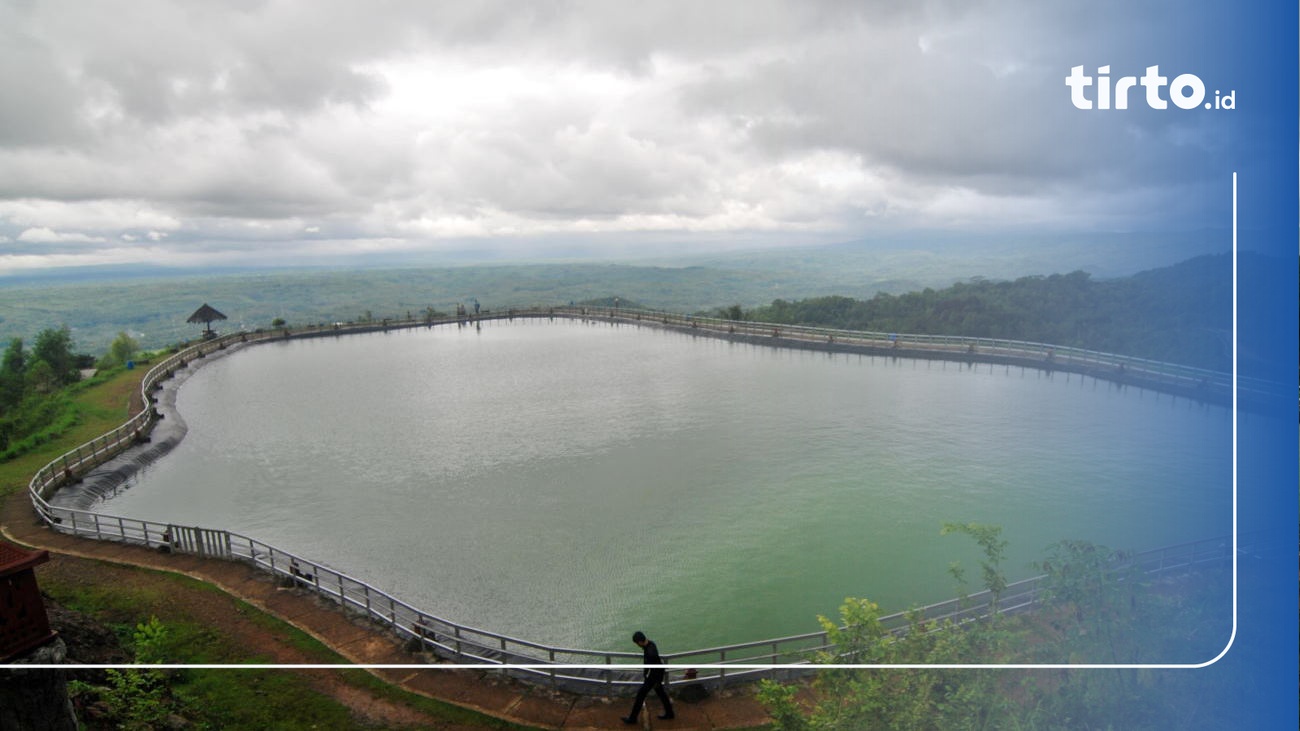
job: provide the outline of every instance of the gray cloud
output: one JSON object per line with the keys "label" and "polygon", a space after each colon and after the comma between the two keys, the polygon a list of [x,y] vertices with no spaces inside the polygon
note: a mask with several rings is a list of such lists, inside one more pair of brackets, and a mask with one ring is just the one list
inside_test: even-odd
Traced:
{"label": "gray cloud", "polygon": [[38,242],[17,240],[22,231],[39,231],[67,257],[98,247],[115,262],[148,245],[147,257],[248,256],[247,242],[310,252],[312,246],[417,249],[488,236],[548,242],[559,236],[673,234],[737,240],[777,234],[853,237],[878,228],[1026,226],[1109,229],[1158,225],[1160,217],[1203,218],[1204,171],[1218,158],[1221,121],[1210,115],[1083,115],[1071,107],[1063,80],[1071,65],[1109,63],[1138,74],[1147,63],[1190,64],[1185,55],[1141,40],[1169,21],[1164,8],[1000,2],[579,2],[519,3],[250,1],[238,5],[145,0],[102,3],[48,2],[0,5],[0,225],[0,269],[41,265]]}

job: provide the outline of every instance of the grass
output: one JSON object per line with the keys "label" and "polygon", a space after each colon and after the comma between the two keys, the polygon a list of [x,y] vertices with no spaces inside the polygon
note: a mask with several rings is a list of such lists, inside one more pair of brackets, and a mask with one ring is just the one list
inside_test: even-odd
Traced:
{"label": "grass", "polygon": [[[121,579],[108,584],[86,579],[86,571],[42,572],[42,589],[62,606],[91,615],[111,628],[128,646],[135,627],[155,616],[168,628],[162,651],[168,662],[187,664],[276,663],[264,650],[246,647],[240,639],[216,624],[192,613],[191,606],[203,604],[205,613],[235,614],[302,653],[309,664],[347,664],[347,660],[297,628],[211,586],[188,577],[133,567],[112,567]],[[380,728],[374,725],[360,725],[348,707],[319,690],[306,675],[293,671],[251,668],[247,670],[186,669],[172,675],[168,690],[180,701],[185,716],[199,728],[246,729]],[[313,670],[317,674],[331,674],[344,684],[450,724],[489,729],[527,729],[456,706],[403,691],[361,670]]]}
{"label": "grass", "polygon": [[98,376],[88,382],[74,385],[67,390],[76,419],[73,426],[45,443],[22,455],[0,463],[0,498],[4,498],[27,486],[32,476],[42,467],[65,452],[89,441],[119,426],[129,418],[131,396],[138,391],[146,369],[138,368],[131,370],[122,369]]}

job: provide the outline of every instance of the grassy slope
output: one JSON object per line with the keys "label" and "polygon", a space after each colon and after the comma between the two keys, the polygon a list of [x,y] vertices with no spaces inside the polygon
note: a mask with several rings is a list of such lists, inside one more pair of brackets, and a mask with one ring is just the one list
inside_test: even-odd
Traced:
{"label": "grassy slope", "polygon": [[[42,589],[64,606],[94,616],[126,638],[137,625],[157,616],[169,633],[163,651],[168,662],[233,664],[286,662],[282,657],[270,657],[268,646],[246,647],[251,636],[248,625],[297,651],[299,663],[344,664],[346,660],[301,631],[210,586],[186,577],[131,567],[98,568],[98,562],[77,561],[72,565],[41,572]],[[359,726],[350,709],[321,690],[338,682],[456,727],[511,729],[523,728],[431,699],[401,691],[360,670],[335,670],[293,671],[254,669],[244,670],[184,670],[171,679],[171,692],[184,703],[187,718],[203,727],[230,729],[286,729],[349,728]],[[112,576],[112,583],[96,580]]]}
{"label": "grassy slope", "polygon": [[103,382],[75,387],[73,402],[78,418],[75,426],[59,437],[22,456],[0,463],[0,498],[4,498],[21,489],[25,489],[36,471],[66,451],[91,440],[121,425],[129,416],[128,411],[132,395],[138,392],[140,383],[145,373],[142,368],[129,371],[121,371]]}

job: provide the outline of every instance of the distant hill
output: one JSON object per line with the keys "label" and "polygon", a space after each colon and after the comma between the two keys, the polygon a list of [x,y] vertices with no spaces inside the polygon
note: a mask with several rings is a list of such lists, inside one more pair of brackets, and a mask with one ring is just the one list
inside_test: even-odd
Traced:
{"label": "distant hill", "polygon": [[[197,336],[198,328],[184,321],[204,301],[229,316],[225,330],[264,327],[279,317],[291,325],[401,316],[431,307],[442,312],[454,311],[456,304],[476,300],[486,309],[591,301],[616,297],[652,308],[691,312],[736,305],[751,309],[780,298],[789,301],[835,295],[865,299],[882,292],[896,295],[969,281],[974,275],[1002,279],[1083,269],[1095,277],[1139,270],[1144,262],[1174,263],[1176,252],[1195,253],[1221,244],[1219,232],[1204,232],[1165,237],[1111,234],[1063,236],[1008,236],[911,233],[894,237],[826,245],[701,254],[680,253],[670,258],[615,261],[548,262],[528,264],[450,264],[377,268],[374,261],[352,267],[250,271],[231,269],[187,271],[134,267],[63,270],[0,278],[0,344],[12,337],[32,338],[43,329],[68,325],[79,352],[102,353],[121,330],[147,348],[161,347]],[[1103,264],[1104,275],[1082,264]]]}
{"label": "distant hill", "polygon": [[[1002,281],[975,279],[938,290],[930,288],[901,295],[882,293],[864,301],[836,295],[795,301],[778,300],[743,314],[749,320],[885,332],[942,334],[1024,340],[1112,352],[1224,371],[1231,368],[1232,268],[1229,254],[1204,256],[1171,266],[1116,279],[1096,280],[1083,271]],[[1245,254],[1243,267],[1264,266]]]}
{"label": "distant hill", "polygon": [[205,301],[228,316],[225,330],[265,327],[278,317],[292,325],[402,316],[432,307],[441,312],[454,311],[456,304],[477,300],[485,310],[577,302],[617,296],[652,308],[691,311],[734,301],[758,304],[774,297],[824,294],[826,290],[766,273],[741,272],[701,267],[668,267],[586,263],[366,270],[337,269],[194,276],[139,277],[126,281],[88,281],[0,286],[0,343],[12,337],[30,338],[44,328],[69,325],[79,350],[101,352],[120,331],[126,331],[146,348],[159,347],[197,336],[199,329],[184,320]]}

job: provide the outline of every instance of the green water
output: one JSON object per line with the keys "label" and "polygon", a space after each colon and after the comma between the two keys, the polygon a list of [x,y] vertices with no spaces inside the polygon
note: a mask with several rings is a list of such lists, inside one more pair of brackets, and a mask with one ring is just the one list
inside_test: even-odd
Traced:
{"label": "green water", "polygon": [[1004,527],[1011,579],[1028,577],[1046,544],[1067,537],[1138,550],[1231,532],[1231,416],[1226,410],[1078,377],[998,366],[900,360],[771,349],[637,327],[575,322],[485,323],[481,332],[453,327],[279,343],[249,348],[206,364],[182,386],[176,403],[191,431],[181,445],[99,509],[116,514],[229,529],[331,565],[447,619],[539,642],[572,647],[627,650],[630,631],[643,628],[668,652],[814,631],[818,614],[833,615],[845,596],[867,596],[890,612],[956,595],[948,565],[959,560],[978,582],[978,552],[968,537],[939,535],[944,521],[995,523]]}

